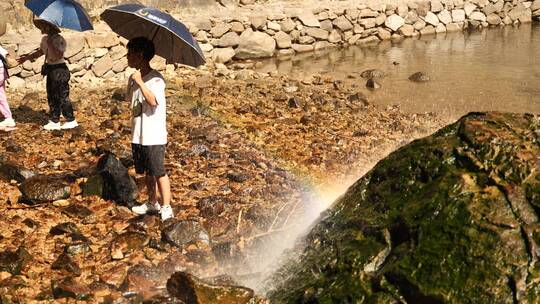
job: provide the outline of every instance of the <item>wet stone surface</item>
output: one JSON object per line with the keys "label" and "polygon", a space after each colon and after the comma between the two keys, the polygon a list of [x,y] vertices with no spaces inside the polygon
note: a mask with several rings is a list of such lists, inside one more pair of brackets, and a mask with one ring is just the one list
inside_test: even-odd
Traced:
{"label": "wet stone surface", "polygon": [[182,246],[192,242],[200,241],[209,244],[210,242],[210,238],[208,234],[204,228],[197,222],[193,221],[173,221],[163,228],[162,233],[163,238],[168,242],[176,246]]}
{"label": "wet stone surface", "polygon": [[17,275],[22,273],[21,272],[32,259],[32,257],[28,251],[25,248],[21,247],[14,252],[12,251],[6,251],[0,252],[0,270],[8,272],[13,275]]}
{"label": "wet stone surface", "polygon": [[62,175],[39,175],[27,179],[21,184],[19,188],[23,196],[23,200],[28,203],[31,204],[54,201],[69,198],[70,194],[69,177]]}
{"label": "wet stone surface", "polygon": [[69,254],[65,253],[61,253],[51,266],[51,269],[64,271],[69,275],[74,276],[78,276],[81,274],[81,270],[77,263],[71,258]]}
{"label": "wet stone surface", "polygon": [[63,279],[59,281],[53,280],[51,284],[51,288],[55,299],[66,298],[72,298],[78,300],[86,300],[90,299],[92,295],[89,287],[81,283],[75,278],[68,277]]}
{"label": "wet stone surface", "polygon": [[243,287],[220,285],[215,285],[206,283],[199,279],[185,272],[175,272],[167,282],[167,289],[170,294],[186,303],[198,303],[202,304],[219,303],[247,303],[254,298],[254,294],[253,290]]}
{"label": "wet stone surface", "polygon": [[409,80],[413,81],[414,82],[427,82],[431,79],[430,78],[425,72],[417,72],[409,76]]}
{"label": "wet stone surface", "polygon": [[71,222],[64,222],[66,223],[61,223],[51,228],[49,233],[52,235],[59,235],[71,233],[79,233],[79,231],[75,223]]}

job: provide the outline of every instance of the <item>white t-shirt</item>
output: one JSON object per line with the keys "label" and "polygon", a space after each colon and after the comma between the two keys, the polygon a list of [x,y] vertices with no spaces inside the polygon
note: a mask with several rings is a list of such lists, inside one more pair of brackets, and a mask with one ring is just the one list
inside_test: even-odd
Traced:
{"label": "white t-shirt", "polygon": [[[7,50],[0,46],[0,55],[4,57],[5,59],[7,56],[8,52]],[[0,69],[4,69],[4,65],[2,61],[0,59]]]}
{"label": "white t-shirt", "polygon": [[[65,63],[64,57],[63,57],[66,50],[67,44],[66,40],[59,34],[55,34],[50,37],[50,39],[48,35],[43,36],[40,45],[41,50],[42,50],[46,57],[45,59],[47,64],[58,64]],[[48,49],[50,48],[54,48],[54,50]],[[53,58],[58,57],[60,58]]]}
{"label": "white t-shirt", "polygon": [[[145,100],[137,84],[133,84],[130,90],[132,96],[131,100],[132,116],[132,143],[146,146],[153,145],[165,145],[167,142],[166,115],[165,83],[163,76],[158,72],[153,70],[142,78],[146,86],[155,96],[157,104],[155,107],[150,106]],[[142,116],[141,113],[141,104],[142,106]]]}

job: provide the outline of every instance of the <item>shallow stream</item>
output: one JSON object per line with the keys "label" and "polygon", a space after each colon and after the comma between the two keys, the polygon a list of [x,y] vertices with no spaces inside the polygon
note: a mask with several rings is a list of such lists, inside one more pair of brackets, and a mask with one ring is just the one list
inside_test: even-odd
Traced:
{"label": "shallow stream", "polygon": [[[274,70],[298,79],[304,79],[314,74],[330,75],[337,79],[354,82],[366,91],[370,101],[382,105],[400,105],[402,110],[410,112],[436,112],[454,119],[470,111],[479,111],[540,112],[540,25],[529,25],[514,27],[509,26],[474,32],[445,33],[412,39],[405,39],[399,42],[385,41],[377,45],[367,47],[354,46],[341,49],[333,49],[315,53],[298,55],[288,60],[273,59],[264,62],[260,69],[267,71]],[[365,80],[358,76],[362,71],[374,68],[381,69],[388,75],[378,82],[383,86],[378,90],[371,92],[365,89]],[[419,71],[427,72],[431,79],[428,83],[414,83],[408,80],[409,75]]]}

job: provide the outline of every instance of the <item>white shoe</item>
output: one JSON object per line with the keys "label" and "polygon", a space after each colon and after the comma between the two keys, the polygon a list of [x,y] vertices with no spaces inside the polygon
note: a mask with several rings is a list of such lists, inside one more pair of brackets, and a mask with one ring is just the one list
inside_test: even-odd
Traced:
{"label": "white shoe", "polygon": [[161,209],[159,202],[151,203],[148,202],[141,205],[132,207],[132,212],[141,215],[147,214],[149,212],[159,212]]}
{"label": "white shoe", "polygon": [[45,125],[42,127],[46,130],[59,130],[61,129],[61,125],[60,122],[54,123],[56,122],[50,121]]}
{"label": "white shoe", "polygon": [[15,122],[13,118],[7,118],[0,122],[0,128],[12,128],[16,126]]}
{"label": "white shoe", "polygon": [[169,205],[164,205],[161,209],[160,214],[161,212],[161,217],[162,221],[164,221],[170,218],[174,217],[172,207]]}
{"label": "white shoe", "polygon": [[68,122],[64,123],[61,127],[61,129],[71,129],[75,128],[79,126],[76,120],[75,120]]}

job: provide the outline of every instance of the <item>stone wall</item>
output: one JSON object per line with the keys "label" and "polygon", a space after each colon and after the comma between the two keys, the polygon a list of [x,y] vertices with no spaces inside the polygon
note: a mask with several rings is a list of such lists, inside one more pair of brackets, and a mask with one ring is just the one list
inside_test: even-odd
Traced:
{"label": "stone wall", "polygon": [[[349,5],[335,5],[330,8],[321,7],[311,10],[286,10],[265,14],[263,9],[259,13],[246,16],[214,18],[199,17],[191,19],[182,19],[199,42],[208,60],[217,64],[226,63],[236,59],[247,59],[277,56],[291,56],[297,53],[313,51],[333,47],[377,43],[382,40],[420,36],[481,27],[510,25],[529,22],[540,17],[540,1],[502,0],[434,0],[399,4]],[[124,79],[131,71],[126,71],[127,65],[125,58],[125,41],[114,34],[102,23],[97,23],[95,31],[82,33],[65,33],[69,46],[66,56],[75,81],[84,81],[99,84],[110,79]],[[0,38],[0,43],[14,54],[21,55],[35,49],[40,39],[40,34],[34,30],[18,33],[13,31]],[[43,78],[38,74],[43,58],[33,63],[28,62],[23,65],[10,70],[11,87],[35,86],[35,82]],[[166,66],[162,59],[157,58],[155,64],[161,70],[174,70],[175,66]]]}
{"label": "stone wall", "polygon": [[[104,8],[124,3],[131,3],[138,2],[145,5],[156,7],[173,12],[181,9],[185,9],[203,7],[216,4],[216,0],[140,0],[136,1],[130,0],[79,0],[80,3],[88,10],[90,14],[96,21],[98,16]],[[6,0],[0,1],[0,14],[6,14],[8,21],[13,28],[19,28],[31,25],[32,15],[28,9],[24,7],[24,0]]]}

